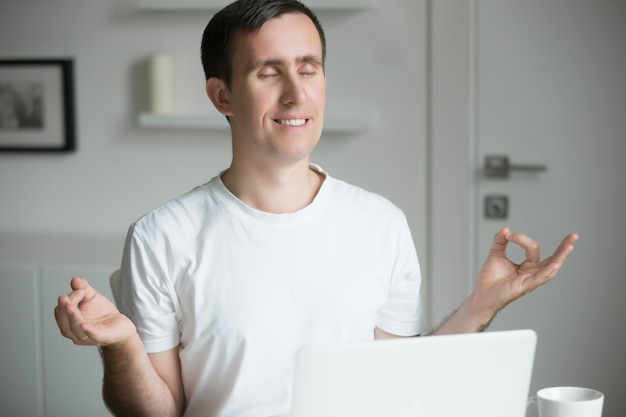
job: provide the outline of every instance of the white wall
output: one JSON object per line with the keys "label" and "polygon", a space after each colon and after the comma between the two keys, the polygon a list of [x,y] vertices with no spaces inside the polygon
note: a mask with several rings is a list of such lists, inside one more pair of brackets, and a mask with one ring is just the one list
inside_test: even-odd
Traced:
{"label": "white wall", "polygon": [[[78,152],[67,155],[0,155],[0,232],[123,236],[129,222],[156,205],[212,177],[230,162],[230,147],[227,132],[141,129],[135,123],[138,112],[146,109],[146,83],[143,65],[145,58],[154,51],[165,51],[175,59],[175,109],[200,111],[211,106],[204,94],[204,80],[199,59],[200,36],[211,13],[173,12],[141,12],[132,7],[134,3],[111,0],[95,2],[75,0],[3,2],[0,17],[0,57],[74,57],[76,67],[76,85]],[[327,30],[328,44],[328,101],[354,99],[380,103],[380,122],[377,128],[362,134],[325,136],[314,158],[332,174],[386,195],[406,211],[416,234],[421,236],[423,228],[425,178],[422,174],[425,145],[425,47],[423,2],[396,0],[379,7],[359,12],[321,12],[320,17]]]}
{"label": "white wall", "polygon": [[[146,109],[145,57],[156,51],[168,52],[175,60],[175,103],[177,110],[202,110],[211,105],[204,95],[204,81],[199,60],[200,35],[211,13],[160,13],[136,11],[133,1],[103,0],[96,2],[76,0],[4,0],[0,5],[0,58],[38,58],[71,57],[75,60],[76,120],[78,151],[70,154],[0,154],[0,331],[3,336],[0,364],[0,415],[35,416],[107,415],[98,397],[101,373],[96,350],[75,348],[58,334],[50,312],[58,294],[66,292],[71,274],[89,275],[101,291],[107,292],[107,275],[118,265],[124,236],[129,223],[151,208],[211,178],[230,163],[230,142],[226,132],[146,129],[137,127],[137,113]],[[328,101],[359,100],[378,103],[379,122],[372,130],[357,134],[324,136],[312,159],[323,166],[330,174],[387,196],[406,212],[420,256],[426,263],[426,204],[427,198],[426,147],[426,0],[385,0],[383,6],[356,12],[318,13],[328,35]]]}

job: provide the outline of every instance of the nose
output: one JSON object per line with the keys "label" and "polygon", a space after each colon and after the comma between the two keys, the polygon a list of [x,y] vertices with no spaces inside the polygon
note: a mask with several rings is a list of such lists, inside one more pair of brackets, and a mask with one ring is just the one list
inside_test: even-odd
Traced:
{"label": "nose", "polygon": [[290,74],[289,76],[284,78],[284,85],[282,97],[282,102],[285,104],[300,104],[307,100],[308,96],[304,80],[297,74]]}

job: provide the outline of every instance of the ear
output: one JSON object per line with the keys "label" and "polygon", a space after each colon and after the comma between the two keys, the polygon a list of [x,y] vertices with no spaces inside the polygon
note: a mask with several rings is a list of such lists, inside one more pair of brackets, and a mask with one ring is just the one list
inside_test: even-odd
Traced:
{"label": "ear", "polygon": [[226,116],[233,116],[230,104],[230,93],[228,88],[223,80],[215,77],[213,77],[206,81],[206,91],[207,95],[217,110],[221,113]]}

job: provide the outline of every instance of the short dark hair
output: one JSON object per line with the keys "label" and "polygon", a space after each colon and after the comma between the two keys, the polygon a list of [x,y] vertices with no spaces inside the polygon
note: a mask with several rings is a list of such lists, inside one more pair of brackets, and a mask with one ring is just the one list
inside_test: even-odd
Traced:
{"label": "short dark hair", "polygon": [[230,89],[232,76],[232,60],[233,54],[232,41],[235,33],[239,32],[247,34],[259,31],[262,25],[272,19],[288,13],[301,13],[309,17],[314,24],[319,34],[322,47],[322,59],[325,63],[326,49],[326,42],[323,29],[315,14],[305,5],[297,0],[237,0],[216,13],[207,25],[204,31],[201,44],[201,59],[206,81],[213,76],[222,79]]}

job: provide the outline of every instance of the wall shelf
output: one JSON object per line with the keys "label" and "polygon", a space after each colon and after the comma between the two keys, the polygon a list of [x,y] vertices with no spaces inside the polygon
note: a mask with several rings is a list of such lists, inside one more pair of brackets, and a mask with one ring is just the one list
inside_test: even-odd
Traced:
{"label": "wall shelf", "polygon": [[[353,101],[339,106],[333,106],[327,103],[325,115],[324,128],[324,133],[355,133],[368,130],[374,127],[377,122],[377,110],[374,105],[360,101]],[[216,113],[197,114],[181,112],[175,112],[164,114],[141,112],[138,117],[138,125],[143,128],[162,129],[193,129],[223,131],[229,131],[229,126],[227,120],[223,115]],[[174,12],[197,11],[207,11],[216,12],[234,0],[136,0],[136,7],[139,11]],[[372,8],[377,5],[379,0],[305,0],[306,5],[316,12],[323,11],[355,11]]]}
{"label": "wall shelf", "polygon": [[[372,129],[377,123],[377,112],[375,107],[368,103],[359,103],[347,104],[336,106],[334,111],[332,106],[327,106],[325,113],[324,133],[356,133]],[[165,129],[190,129],[225,131],[229,130],[228,123],[223,115],[215,113],[200,114],[184,113],[159,114],[144,112],[139,114],[138,121],[139,126],[144,128]]]}
{"label": "wall shelf", "polygon": [[[196,11],[200,10],[213,11],[217,11],[233,1],[231,0],[136,0],[136,5],[139,10],[150,11]],[[377,0],[308,0],[305,4],[315,11],[331,11],[368,9],[376,5]]]}

